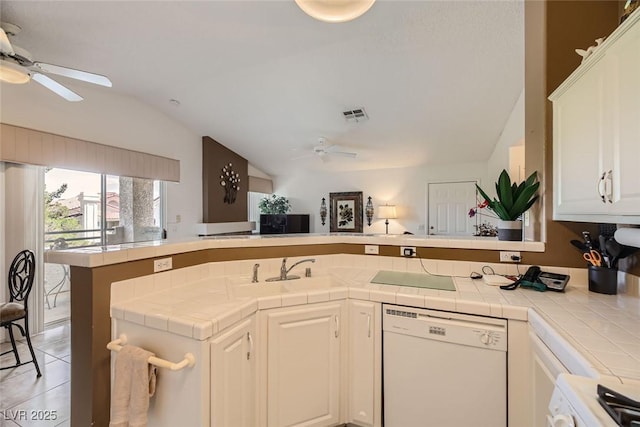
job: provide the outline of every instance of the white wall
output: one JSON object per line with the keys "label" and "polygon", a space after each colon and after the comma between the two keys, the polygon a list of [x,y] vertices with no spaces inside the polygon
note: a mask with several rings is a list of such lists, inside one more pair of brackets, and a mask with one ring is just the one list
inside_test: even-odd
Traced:
{"label": "white wall", "polygon": [[[0,84],[0,122],[109,145],[145,152],[180,160],[180,183],[167,183],[167,217],[169,237],[193,236],[194,225],[202,220],[201,138],[179,123],[160,112],[130,97],[120,95],[114,90],[95,88],[90,84],[75,83],[67,84],[85,98],[82,102],[68,102],[33,82],[23,85]],[[182,221],[176,223],[178,215]]]}
{"label": "white wall", "polygon": [[[487,163],[487,175],[492,180],[490,185],[481,187],[490,194],[495,194],[494,187],[491,183],[495,182],[503,169],[510,170],[510,161],[509,148],[513,146],[524,145],[525,128],[524,127],[524,89],[518,98],[501,134]],[[511,176],[512,180],[518,177]]]}
{"label": "white wall", "polygon": [[[479,179],[482,185],[487,182],[486,172],[488,167],[485,161],[476,163],[431,165],[425,167],[325,173],[308,171],[289,175],[274,176],[274,193],[287,196],[292,206],[291,213],[311,214],[310,227],[312,233],[329,232],[329,215],[325,226],[321,225],[319,214],[321,198],[325,197],[329,209],[329,192],[338,192],[363,191],[363,204],[366,204],[368,195],[372,197],[374,208],[381,204],[389,203],[397,206],[398,219],[390,220],[389,234],[401,234],[405,231],[425,235],[424,226],[426,219],[426,190],[428,182],[439,182],[473,180]],[[365,218],[363,233],[385,233],[385,221],[374,217],[372,225],[367,227]]]}

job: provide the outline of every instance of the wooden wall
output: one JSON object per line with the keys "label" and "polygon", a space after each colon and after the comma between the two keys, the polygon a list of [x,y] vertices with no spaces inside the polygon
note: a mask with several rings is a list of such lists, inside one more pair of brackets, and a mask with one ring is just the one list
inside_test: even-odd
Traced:
{"label": "wooden wall", "polygon": [[[248,172],[248,161],[243,157],[232,151],[208,136],[203,136],[202,142],[203,209],[203,223],[237,222],[248,221],[247,204]],[[225,203],[225,187],[221,186],[221,176],[223,167],[231,163],[234,171],[240,174],[239,190],[234,203]]]}

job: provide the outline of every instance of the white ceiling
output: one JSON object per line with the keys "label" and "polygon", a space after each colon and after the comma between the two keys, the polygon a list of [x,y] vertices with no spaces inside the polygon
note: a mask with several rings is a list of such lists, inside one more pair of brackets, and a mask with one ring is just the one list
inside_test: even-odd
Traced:
{"label": "white ceiling", "polygon": [[[327,24],[308,17],[292,1],[1,1],[0,20],[20,25],[24,30],[12,42],[30,51],[37,60],[108,75],[114,87],[99,90],[117,91],[143,101],[177,119],[198,135],[209,135],[267,173],[277,175],[299,167],[332,170],[372,169],[487,160],[522,90],[524,78],[523,1],[413,1],[379,0],[363,17],[347,23]],[[334,157],[325,163],[313,155],[294,161],[290,160],[309,152],[321,135],[349,151],[359,152],[356,159]],[[341,111],[363,106],[371,119],[362,123],[346,123]],[[63,77],[54,78],[82,93],[84,83],[75,83]],[[168,103],[171,98],[181,101],[179,108]]]}

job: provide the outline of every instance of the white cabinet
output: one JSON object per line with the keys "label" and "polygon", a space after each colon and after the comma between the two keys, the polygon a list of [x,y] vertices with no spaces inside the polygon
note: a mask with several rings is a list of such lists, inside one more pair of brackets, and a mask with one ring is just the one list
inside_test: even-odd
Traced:
{"label": "white cabinet", "polygon": [[349,314],[349,350],[348,354],[349,366],[348,421],[363,427],[381,426],[381,327],[380,304],[367,301],[350,300],[348,304]]}
{"label": "white cabinet", "polygon": [[555,201],[554,220],[560,215],[583,214],[606,214],[608,206],[598,197],[597,188],[598,176],[604,168],[603,154],[605,150],[603,138],[604,75],[602,63],[596,63],[591,69],[565,91],[561,97],[554,101],[554,197]]}
{"label": "white cabinet", "polygon": [[609,198],[611,203],[609,211],[617,215],[640,215],[640,18],[640,14],[636,13],[636,24],[630,28],[607,49],[605,57],[605,75],[607,79],[605,102],[610,115],[605,122],[605,134],[611,145],[604,153],[605,165],[611,165],[611,186]]}
{"label": "white cabinet", "polygon": [[266,413],[268,427],[293,426],[325,426],[337,425],[340,421],[341,373],[341,348],[345,329],[343,323],[345,309],[343,302],[333,302],[264,311],[264,317],[267,333],[266,388]]}
{"label": "white cabinet", "polygon": [[232,327],[211,340],[211,427],[252,427],[256,425],[256,391],[257,387],[256,368],[256,355],[254,342],[256,330],[255,315]]}
{"label": "white cabinet", "polygon": [[640,86],[637,79],[640,74],[640,14],[636,13],[615,31],[549,98],[553,101],[554,175],[554,219],[601,222],[640,223],[640,126]]}
{"label": "white cabinet", "polygon": [[532,329],[529,333],[531,348],[531,383],[530,394],[532,402],[533,417],[532,415],[533,426],[545,427],[547,421],[548,407],[554,388],[557,377],[562,373],[569,373],[569,372],[535,333]]}

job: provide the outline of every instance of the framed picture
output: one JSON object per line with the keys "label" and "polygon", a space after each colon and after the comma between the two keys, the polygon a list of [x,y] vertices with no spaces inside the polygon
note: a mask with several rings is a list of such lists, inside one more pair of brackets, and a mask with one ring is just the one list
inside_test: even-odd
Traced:
{"label": "framed picture", "polygon": [[344,232],[363,233],[363,192],[341,192],[339,193],[330,193],[330,232]]}

